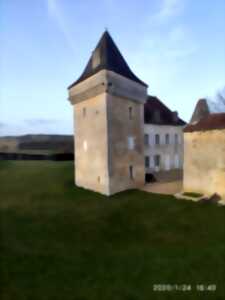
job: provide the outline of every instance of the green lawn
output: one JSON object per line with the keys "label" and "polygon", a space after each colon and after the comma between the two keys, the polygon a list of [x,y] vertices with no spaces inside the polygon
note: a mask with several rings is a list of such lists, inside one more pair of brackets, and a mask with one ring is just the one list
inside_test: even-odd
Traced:
{"label": "green lawn", "polygon": [[[0,299],[5,300],[111,300],[190,299],[224,299],[225,279],[225,209],[214,204],[179,200],[169,196],[154,195],[139,191],[128,191],[109,198],[75,187],[73,183],[73,166],[71,162],[0,162],[0,203],[1,229],[0,252]],[[153,291],[153,284],[192,284],[192,292],[161,292]],[[217,284],[217,292],[196,292],[196,284]]]}

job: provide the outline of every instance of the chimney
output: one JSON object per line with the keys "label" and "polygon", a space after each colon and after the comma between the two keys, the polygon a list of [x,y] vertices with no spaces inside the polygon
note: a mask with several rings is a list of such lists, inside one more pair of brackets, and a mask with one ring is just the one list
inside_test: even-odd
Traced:
{"label": "chimney", "polygon": [[175,123],[178,122],[178,113],[179,112],[175,111],[171,114],[173,114],[173,120]]}

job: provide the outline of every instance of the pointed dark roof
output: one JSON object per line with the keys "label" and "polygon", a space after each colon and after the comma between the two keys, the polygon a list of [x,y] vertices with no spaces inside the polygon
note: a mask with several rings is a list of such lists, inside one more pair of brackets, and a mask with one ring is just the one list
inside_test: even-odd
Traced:
{"label": "pointed dark roof", "polygon": [[[132,72],[119,50],[108,32],[109,31],[105,31],[95,49],[92,54],[91,58],[89,59],[88,63],[81,76],[71,85],[67,88],[70,88],[86,79],[95,74],[101,70],[105,69],[106,70],[112,71],[127,78],[139,83],[140,84],[147,87],[147,85],[142,81]],[[99,63],[93,66],[93,60],[97,55]]]}
{"label": "pointed dark roof", "polygon": [[199,121],[203,118],[209,115],[210,113],[209,107],[207,103],[207,100],[203,98],[204,99],[199,99],[196,105],[195,109],[191,118],[190,123],[195,123]]}
{"label": "pointed dark roof", "polygon": [[172,111],[163,103],[156,97],[154,96],[148,96],[148,98],[145,104],[144,105],[144,120],[145,124],[166,125],[179,126],[183,126],[187,123],[186,122],[179,118],[177,112]]}

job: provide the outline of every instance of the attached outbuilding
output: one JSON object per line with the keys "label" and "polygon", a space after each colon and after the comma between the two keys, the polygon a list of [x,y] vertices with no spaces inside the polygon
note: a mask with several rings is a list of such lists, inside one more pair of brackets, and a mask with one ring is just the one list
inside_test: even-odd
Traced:
{"label": "attached outbuilding", "polygon": [[198,112],[195,112],[195,116],[192,123],[185,127],[184,132],[184,175],[183,188],[185,192],[194,192],[210,196],[215,193],[225,198],[225,113],[204,113],[200,118],[196,118]]}

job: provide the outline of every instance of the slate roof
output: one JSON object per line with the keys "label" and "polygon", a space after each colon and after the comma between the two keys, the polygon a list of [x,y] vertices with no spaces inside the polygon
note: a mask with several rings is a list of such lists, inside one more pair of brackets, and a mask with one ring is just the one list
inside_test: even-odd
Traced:
{"label": "slate roof", "polygon": [[194,111],[191,118],[190,123],[195,123],[199,121],[201,119],[209,115],[210,114],[210,110],[206,99],[199,99],[197,103]]}
{"label": "slate roof", "polygon": [[201,119],[196,123],[192,124],[188,124],[184,129],[184,132],[206,131],[210,130],[225,129],[225,113],[212,113],[214,114],[209,114],[209,115]]}
{"label": "slate roof", "polygon": [[155,96],[148,96],[148,98],[144,106],[144,120],[145,124],[167,125],[178,126],[183,126],[187,123],[177,116],[177,112],[173,112]]}
{"label": "slate roof", "polygon": [[[146,87],[148,85],[142,81],[132,72],[119,50],[109,33],[105,31],[90,58],[87,65],[82,74],[75,82],[68,87],[69,89],[79,83],[100,71],[105,69],[106,70],[112,71],[127,78],[136,82]],[[93,60],[96,55],[97,55],[100,63],[93,67]]]}

